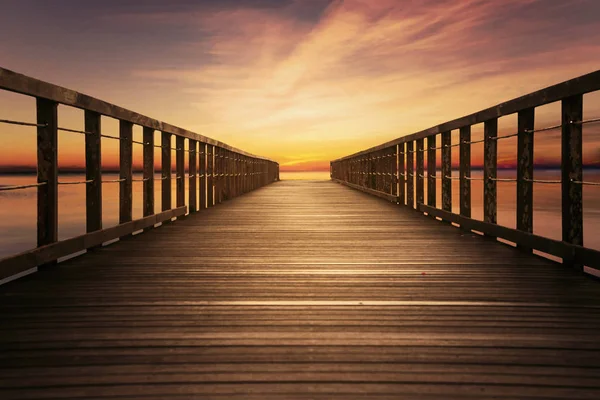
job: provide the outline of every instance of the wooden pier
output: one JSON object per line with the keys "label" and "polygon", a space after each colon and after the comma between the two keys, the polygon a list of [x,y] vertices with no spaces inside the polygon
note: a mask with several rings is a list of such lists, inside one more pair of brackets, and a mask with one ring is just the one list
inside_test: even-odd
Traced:
{"label": "wooden pier", "polygon": [[[332,181],[279,181],[278,163],[68,90],[0,69],[0,88],[37,97],[38,117],[39,163],[37,190],[39,195],[38,248],[0,261],[0,279],[39,267],[39,271],[0,286],[0,399],[150,399],[154,398],[243,399],[600,399],[600,283],[581,272],[581,266],[599,267],[598,251],[584,247],[579,225],[582,180],[577,150],[567,166],[567,202],[565,240],[555,241],[532,234],[529,187],[531,165],[521,159],[518,188],[526,195],[517,215],[522,222],[514,230],[495,224],[495,187],[485,184],[485,221],[471,219],[469,202],[468,124],[499,117],[490,110],[332,162]],[[86,137],[102,135],[96,113],[121,118],[121,169],[120,224],[114,227],[99,226],[102,173],[97,169],[100,147],[89,141],[86,186],[88,190],[88,234],[63,241],[56,241],[56,135],[61,129],[54,110],[58,104],[68,104],[86,109]],[[138,144],[152,150],[154,129],[163,132],[162,183],[163,210],[154,212],[152,151],[144,152],[145,217],[131,220],[131,145]],[[576,113],[574,96],[600,89],[600,71],[514,102],[528,109],[566,96],[566,109]],[[455,215],[449,206],[450,150],[454,146],[444,132],[454,129],[461,131],[461,213]],[[442,209],[435,207],[435,184],[425,200],[424,186],[436,178],[436,139],[442,134]],[[562,133],[576,143],[586,120],[567,118]],[[495,108],[499,113],[518,112],[524,127],[518,134],[532,135],[528,111],[506,105]],[[487,143],[485,180],[496,182],[494,150]],[[130,131],[132,123],[144,126],[144,141],[134,144]],[[533,248],[563,258],[563,264],[532,254]],[[58,258],[87,249],[88,253],[57,264]],[[486,141],[494,140],[494,122],[486,122]],[[170,201],[171,177],[176,183],[176,205]],[[176,152],[176,174],[172,178],[170,154]],[[424,174],[424,152],[428,150],[428,180]],[[187,152],[190,162],[186,172],[182,159]],[[497,237],[513,241],[514,246],[498,242]],[[193,188],[186,198],[185,181]],[[169,135],[177,136],[174,149]]]}

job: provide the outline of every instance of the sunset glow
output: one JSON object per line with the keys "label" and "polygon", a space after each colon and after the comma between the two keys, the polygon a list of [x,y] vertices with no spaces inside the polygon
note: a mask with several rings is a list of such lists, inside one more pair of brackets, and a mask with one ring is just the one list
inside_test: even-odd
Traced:
{"label": "sunset glow", "polygon": [[[599,3],[593,0],[569,1],[540,0],[466,1],[319,0],[209,1],[81,2],[64,0],[53,2],[31,1],[7,2],[0,17],[0,66],[76,90],[279,161],[283,170],[328,170],[330,160],[453,119],[600,68]],[[35,133],[32,129],[0,126],[3,144],[0,166],[35,165]],[[34,100],[12,94],[0,93],[0,118],[35,120]],[[61,133],[60,165],[78,167],[84,160],[82,138]],[[536,162],[546,164],[559,163],[559,132],[536,137]],[[585,133],[585,164],[600,163],[600,131],[590,126]],[[560,106],[552,105],[537,111],[537,126],[555,123],[560,117]],[[62,125],[83,128],[82,111],[61,109]],[[512,166],[517,142],[499,147],[499,165]],[[103,142],[104,162],[107,167],[117,166],[118,145]],[[585,117],[600,117],[600,96],[585,97]],[[516,127],[516,117],[500,119],[500,133],[512,133]],[[117,133],[117,121],[103,121],[107,132]],[[481,151],[473,147],[473,164],[481,163]],[[142,153],[133,154],[139,164]],[[482,130],[475,126],[474,135]]]}

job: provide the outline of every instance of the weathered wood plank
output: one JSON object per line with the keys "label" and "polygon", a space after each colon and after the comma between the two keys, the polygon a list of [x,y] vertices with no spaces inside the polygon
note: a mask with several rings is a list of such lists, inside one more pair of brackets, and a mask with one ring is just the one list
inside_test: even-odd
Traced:
{"label": "weathered wood plank", "polygon": [[161,185],[162,211],[166,211],[172,208],[172,199],[171,190],[172,186],[171,165],[171,155],[172,149],[171,140],[171,133],[162,131],[161,134]]}
{"label": "weathered wood plank", "polygon": [[58,124],[57,103],[53,101],[38,98],[36,102],[37,124],[44,125],[37,128],[37,183],[45,183],[37,188],[37,247],[55,243],[58,239],[58,157],[57,148],[58,144],[57,131]]}
{"label": "weathered wood plank", "polygon": [[484,221],[490,223],[497,223],[497,150],[498,122],[496,118],[485,122],[484,127],[484,213]]}
{"label": "weathered wood plank", "polygon": [[176,206],[181,207],[185,205],[185,138],[177,135],[176,140]]}
{"label": "weathered wood plank", "polygon": [[84,122],[86,134],[85,139],[86,177],[87,182],[86,186],[86,232],[91,232],[102,229],[102,183],[101,160],[101,114],[92,111],[86,110],[84,114]]}
{"label": "weathered wood plank", "polygon": [[144,144],[143,151],[143,215],[144,217],[152,215],[155,211],[154,190],[154,129],[145,127],[143,129],[143,140]]}
{"label": "weathered wood plank", "polygon": [[215,203],[214,202],[214,185],[215,163],[214,164],[215,156],[214,158],[215,147],[212,145],[207,145],[208,152],[207,153],[207,201],[208,207],[212,207]]}
{"label": "weathered wood plank", "polygon": [[[562,183],[561,187],[562,221],[562,238],[564,242],[583,246],[583,221],[582,198],[582,185],[577,183],[583,180],[582,170],[583,160],[582,125],[574,122],[583,121],[583,95],[576,95],[563,100],[562,105],[561,163],[561,177]],[[567,264],[573,260],[566,260]]]}
{"label": "weathered wood plank", "polygon": [[200,153],[199,152],[200,163],[199,167],[200,181],[200,193],[199,197],[200,201],[200,210],[207,209],[207,172],[208,174],[207,165],[207,144],[203,143],[199,143]]}
{"label": "weathered wood plank", "polygon": [[432,135],[427,138],[427,150],[428,154],[427,171],[427,191],[428,193],[427,204],[433,207],[436,207],[437,196],[436,173],[436,164],[437,160],[436,141],[437,135]]}
{"label": "weathered wood plank", "polygon": [[470,182],[471,174],[471,126],[467,126],[460,129],[459,137],[460,175],[460,181],[459,185],[460,195],[459,199],[460,205],[460,215],[467,217],[471,217],[471,180]]}
{"label": "weathered wood plank", "polygon": [[[518,230],[531,233],[533,232],[533,195],[534,151],[534,128],[535,108],[529,108],[518,113],[518,132],[517,155],[517,183],[516,226]],[[525,250],[524,246],[518,245],[521,249]]]}
{"label": "weathered wood plank", "polygon": [[417,204],[424,204],[424,140],[420,139],[416,141],[417,146],[416,149],[416,160],[417,164],[416,171],[416,200]]}
{"label": "weathered wood plank", "polygon": [[189,193],[188,208],[190,213],[197,212],[197,183],[198,179],[197,174],[197,141],[189,139]]}
{"label": "weathered wood plank", "polygon": [[[596,282],[571,269],[425,217],[408,209],[335,183],[284,181],[125,241],[121,241],[22,280],[0,286],[0,398],[173,398],[182,397],[296,399],[396,398],[404,396],[417,399],[506,398],[597,398],[599,394],[600,364],[597,330],[600,325],[600,299]],[[493,229],[492,236],[502,237],[503,227],[474,220],[474,228]],[[462,217],[421,205],[420,210],[465,222]],[[571,245],[557,241],[548,248]],[[532,235],[515,230],[517,235]]]}
{"label": "weathered wood plank", "polygon": [[398,153],[398,171],[399,189],[398,200],[399,204],[406,205],[406,171],[405,167],[406,159],[406,144],[403,143],[398,145],[399,152]]}
{"label": "weathered wood plank", "polygon": [[441,169],[442,187],[441,185],[442,193],[442,209],[448,211],[452,211],[452,182],[451,178],[452,174],[451,155],[451,131],[446,131],[441,134],[441,144],[442,162]]}
{"label": "weathered wood plank", "polygon": [[414,142],[406,142],[406,163],[407,195],[407,205],[412,208],[415,208],[414,193],[415,193],[414,182]]}
{"label": "weathered wood plank", "polygon": [[120,170],[119,181],[119,223],[122,224],[132,220],[133,206],[132,196],[133,186],[132,180],[133,166],[133,124],[127,121],[119,121],[119,135],[120,139],[119,152],[119,166]]}

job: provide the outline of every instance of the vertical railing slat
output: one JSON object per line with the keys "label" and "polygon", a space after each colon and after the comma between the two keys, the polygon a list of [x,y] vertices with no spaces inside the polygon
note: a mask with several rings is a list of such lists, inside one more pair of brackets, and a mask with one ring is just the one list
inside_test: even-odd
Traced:
{"label": "vertical railing slat", "polygon": [[102,184],[101,161],[101,115],[96,112],[85,110],[84,114],[86,135],[85,135],[86,181],[91,181],[86,184],[86,230],[88,233],[102,229]]}
{"label": "vertical railing slat", "polygon": [[176,203],[177,207],[185,206],[185,155],[184,151],[185,143],[185,138],[181,136],[176,136]]}
{"label": "vertical railing slat", "polygon": [[451,131],[446,131],[441,134],[441,145],[442,163],[441,167],[442,193],[442,209],[446,211],[452,212],[452,181],[451,177],[452,173],[451,160]]}
{"label": "vertical railing slat", "polygon": [[417,163],[416,174],[416,198],[417,204],[424,204],[424,139],[420,139],[416,141],[417,146],[416,151],[416,159]]}
{"label": "vertical railing slat", "polygon": [[[562,169],[561,174],[562,185],[561,189],[562,193],[562,241],[569,243],[582,246],[584,242],[583,233],[582,185],[573,181],[581,182],[583,178],[582,161],[583,146],[582,141],[582,126],[579,122],[583,120],[583,96],[579,95],[563,99],[562,104],[561,162]],[[566,259],[562,262],[578,267],[572,259]]]}
{"label": "vertical railing slat", "polygon": [[212,207],[214,204],[214,175],[213,177],[214,169],[214,145],[207,145],[207,151],[208,149],[207,156],[207,203],[208,207]]}
{"label": "vertical railing slat", "polygon": [[200,171],[199,169],[200,177],[200,209],[202,210],[207,208],[207,174],[208,172],[206,164],[207,162],[207,151],[208,145],[204,143],[200,143]]}
{"label": "vertical railing slat", "polygon": [[[533,233],[533,181],[534,165],[533,161],[534,153],[534,126],[535,108],[529,108],[518,112],[518,129],[517,158],[517,181],[516,188],[517,192],[516,217],[516,225],[517,229],[523,231]],[[519,248],[526,250],[524,246],[518,245]]]}
{"label": "vertical railing slat", "polygon": [[37,124],[42,125],[37,128],[37,181],[40,185],[37,189],[37,247],[55,243],[58,239],[58,154],[57,150],[58,142],[57,128],[58,124],[57,102],[39,98],[36,101]]}
{"label": "vertical railing slat", "polygon": [[437,190],[436,179],[436,163],[437,159],[436,144],[436,135],[431,135],[427,137],[427,150],[428,154],[427,167],[427,176],[428,174],[427,183],[427,204],[432,207],[436,207],[436,194]]}
{"label": "vertical railing slat", "polygon": [[471,182],[469,178],[471,177],[471,126],[460,127],[459,136],[459,154],[460,170],[459,172],[460,176],[459,181],[460,191],[460,196],[459,200],[460,204],[460,215],[471,218]]}
{"label": "vertical railing slat", "polygon": [[143,140],[144,144],[143,151],[143,214],[145,216],[153,215],[155,211],[154,202],[154,129],[147,127],[143,127]]}
{"label": "vertical railing slat", "polygon": [[162,132],[161,137],[161,207],[162,211],[170,210],[172,206],[172,197],[171,192],[172,188],[171,173],[171,134],[167,132]]}
{"label": "vertical railing slat", "polygon": [[484,208],[484,222],[493,223],[497,223],[497,181],[495,180],[497,177],[497,142],[498,122],[497,118],[484,122]]}
{"label": "vertical railing slat", "polygon": [[399,144],[398,165],[398,169],[399,191],[398,196],[399,196],[398,200],[399,204],[404,205],[406,204],[406,175],[405,162],[406,144],[404,143]]}
{"label": "vertical railing slat", "polygon": [[189,163],[189,186],[188,203],[189,213],[193,213],[197,211],[197,179],[198,181],[197,172],[197,140],[188,139]]}
{"label": "vertical railing slat", "polygon": [[411,142],[407,142],[406,155],[406,168],[407,190],[407,203],[411,208],[415,208],[414,199],[414,141],[409,141]]}
{"label": "vertical railing slat", "polygon": [[132,122],[120,120],[119,125],[120,146],[119,155],[120,161],[119,166],[120,170],[119,181],[119,223],[125,223],[132,220],[133,205],[132,196],[132,181],[133,145],[133,126]]}

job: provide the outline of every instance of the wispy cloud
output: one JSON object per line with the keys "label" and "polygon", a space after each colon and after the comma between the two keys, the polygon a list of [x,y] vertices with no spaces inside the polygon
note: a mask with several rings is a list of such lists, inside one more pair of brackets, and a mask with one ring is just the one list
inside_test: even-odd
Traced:
{"label": "wispy cloud", "polygon": [[[600,4],[592,0],[561,1],[557,0],[456,1],[446,0],[403,1],[389,0],[300,0],[264,1],[191,2],[179,0],[172,9],[157,1],[140,9],[117,7],[117,11],[101,14],[101,22],[118,31],[148,31],[148,50],[159,44],[166,54],[147,52],[141,60],[121,67],[131,82],[119,84],[141,87],[149,83],[161,89],[152,103],[146,98],[127,98],[161,118],[246,149],[277,159],[290,168],[327,167],[329,160],[478,110],[557,82],[597,69],[600,61],[600,33],[593,15],[600,12]],[[542,137],[536,143],[540,150],[546,148]],[[509,153],[499,157],[507,161]]]}

